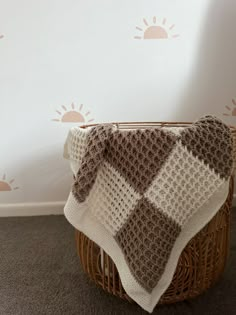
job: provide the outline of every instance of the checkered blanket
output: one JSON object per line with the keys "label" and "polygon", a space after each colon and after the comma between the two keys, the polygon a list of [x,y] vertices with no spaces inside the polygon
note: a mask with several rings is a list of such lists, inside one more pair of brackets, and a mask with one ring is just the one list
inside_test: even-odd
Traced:
{"label": "checkered blanket", "polygon": [[64,210],[65,215],[71,224],[84,233],[101,247],[113,260],[116,265],[123,285],[128,295],[147,311],[151,312],[164,292],[168,287],[171,281],[181,252],[188,242],[215,214],[227,197],[229,185],[229,178],[232,173],[233,161],[232,153],[233,145],[230,129],[218,118],[211,116],[205,116],[187,127],[175,128],[155,127],[151,128],[127,130],[118,128],[111,124],[101,124],[88,128],[75,127],[70,130],[65,144],[64,157],[70,160],[72,169],[75,175],[75,180]]}

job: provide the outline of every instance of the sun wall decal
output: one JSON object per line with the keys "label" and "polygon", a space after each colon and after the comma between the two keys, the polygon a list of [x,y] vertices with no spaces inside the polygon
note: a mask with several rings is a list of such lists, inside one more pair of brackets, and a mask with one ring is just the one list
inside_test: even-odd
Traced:
{"label": "sun wall decal", "polygon": [[75,108],[75,106],[73,102],[71,105],[71,109],[67,109],[64,105],[61,106],[63,110],[63,111],[56,110],[59,116],[59,118],[52,119],[52,121],[54,121],[66,123],[81,123],[94,121],[94,119],[89,119],[90,112],[88,110],[85,114],[81,113],[83,112],[83,105],[82,103],[77,111]]}
{"label": "sun wall decal", "polygon": [[236,102],[233,98],[232,101],[233,106],[231,107],[226,105],[225,108],[231,113],[223,113],[224,116],[236,116]]}
{"label": "sun wall decal", "polygon": [[173,30],[175,26],[174,24],[167,26],[167,22],[166,18],[163,19],[159,22],[157,22],[157,18],[154,16],[152,19],[151,26],[148,22],[144,17],[143,22],[145,26],[143,27],[136,26],[136,29],[142,32],[142,36],[136,36],[133,38],[138,39],[162,39],[175,38],[179,37],[179,34],[173,34]]}
{"label": "sun wall decal", "polygon": [[8,182],[6,179],[6,175],[4,174],[2,178],[2,180],[0,180],[0,192],[6,191],[10,191],[15,190],[20,188],[18,187],[12,187],[12,185],[11,185],[14,181],[14,179],[12,179]]}

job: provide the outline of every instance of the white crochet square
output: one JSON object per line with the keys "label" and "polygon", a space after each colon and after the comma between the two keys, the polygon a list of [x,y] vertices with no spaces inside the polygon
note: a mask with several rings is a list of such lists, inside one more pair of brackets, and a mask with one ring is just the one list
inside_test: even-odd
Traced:
{"label": "white crochet square", "polygon": [[148,199],[165,213],[176,221],[182,227],[194,213],[212,194],[223,182],[219,175],[209,168],[210,167],[196,157],[177,141],[176,145],[160,171],[157,175],[148,189],[145,193],[145,195]]}
{"label": "white crochet square", "polygon": [[104,162],[104,164],[100,168],[97,174],[96,180],[90,192],[87,200],[89,205],[90,204],[96,205],[96,208],[91,209],[92,214],[103,224],[105,228],[109,230],[112,235],[115,235],[119,229],[123,226],[137,202],[141,198],[140,194],[136,193],[134,190],[125,180],[108,162]]}
{"label": "white crochet square", "polygon": [[184,127],[166,127],[164,126],[163,128],[162,126],[163,130],[172,132],[173,133],[178,136],[179,136],[184,129]]}
{"label": "white crochet square", "polygon": [[72,160],[77,162],[78,164],[76,165],[80,166],[83,157],[85,152],[87,136],[90,129],[91,128],[86,128],[74,127],[69,131],[64,147],[64,158]]}

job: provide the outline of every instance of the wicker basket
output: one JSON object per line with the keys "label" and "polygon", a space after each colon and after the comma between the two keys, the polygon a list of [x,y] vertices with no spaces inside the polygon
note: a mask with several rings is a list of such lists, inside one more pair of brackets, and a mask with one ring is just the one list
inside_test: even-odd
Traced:
{"label": "wicker basket", "polygon": [[[202,293],[215,283],[223,271],[227,260],[229,249],[230,219],[230,213],[233,195],[234,180],[232,176],[230,182],[230,187],[227,199],[214,217],[195,237],[191,239],[182,252],[171,283],[160,299],[159,304],[163,304],[172,303],[192,298]],[[78,254],[84,270],[95,283],[100,286],[106,291],[119,297],[132,302],[132,299],[128,296],[123,288],[117,269],[111,258],[92,241],[81,232],[76,230],[75,233]],[[139,127],[149,128],[156,125],[167,126],[184,126],[191,123],[153,123],[115,123],[117,127],[129,129]],[[235,140],[236,136],[236,129],[231,127],[232,133]],[[82,127],[94,126],[90,124]]]}

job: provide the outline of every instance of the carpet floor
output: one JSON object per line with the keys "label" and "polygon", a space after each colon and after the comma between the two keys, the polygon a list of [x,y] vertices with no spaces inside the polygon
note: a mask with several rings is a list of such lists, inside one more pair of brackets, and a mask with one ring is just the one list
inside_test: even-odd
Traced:
{"label": "carpet floor", "polygon": [[[83,272],[76,254],[73,229],[63,216],[43,216],[39,217],[0,218],[0,315],[36,315],[41,314],[46,315],[50,314],[61,315],[109,315],[148,314],[137,305],[126,302],[104,292],[93,284]],[[227,267],[224,274],[216,285],[201,296],[189,301],[177,303],[173,305],[155,307],[153,314],[164,315],[183,315],[187,314],[202,315],[232,315],[236,313],[236,212],[234,211],[232,228],[231,251]]]}

